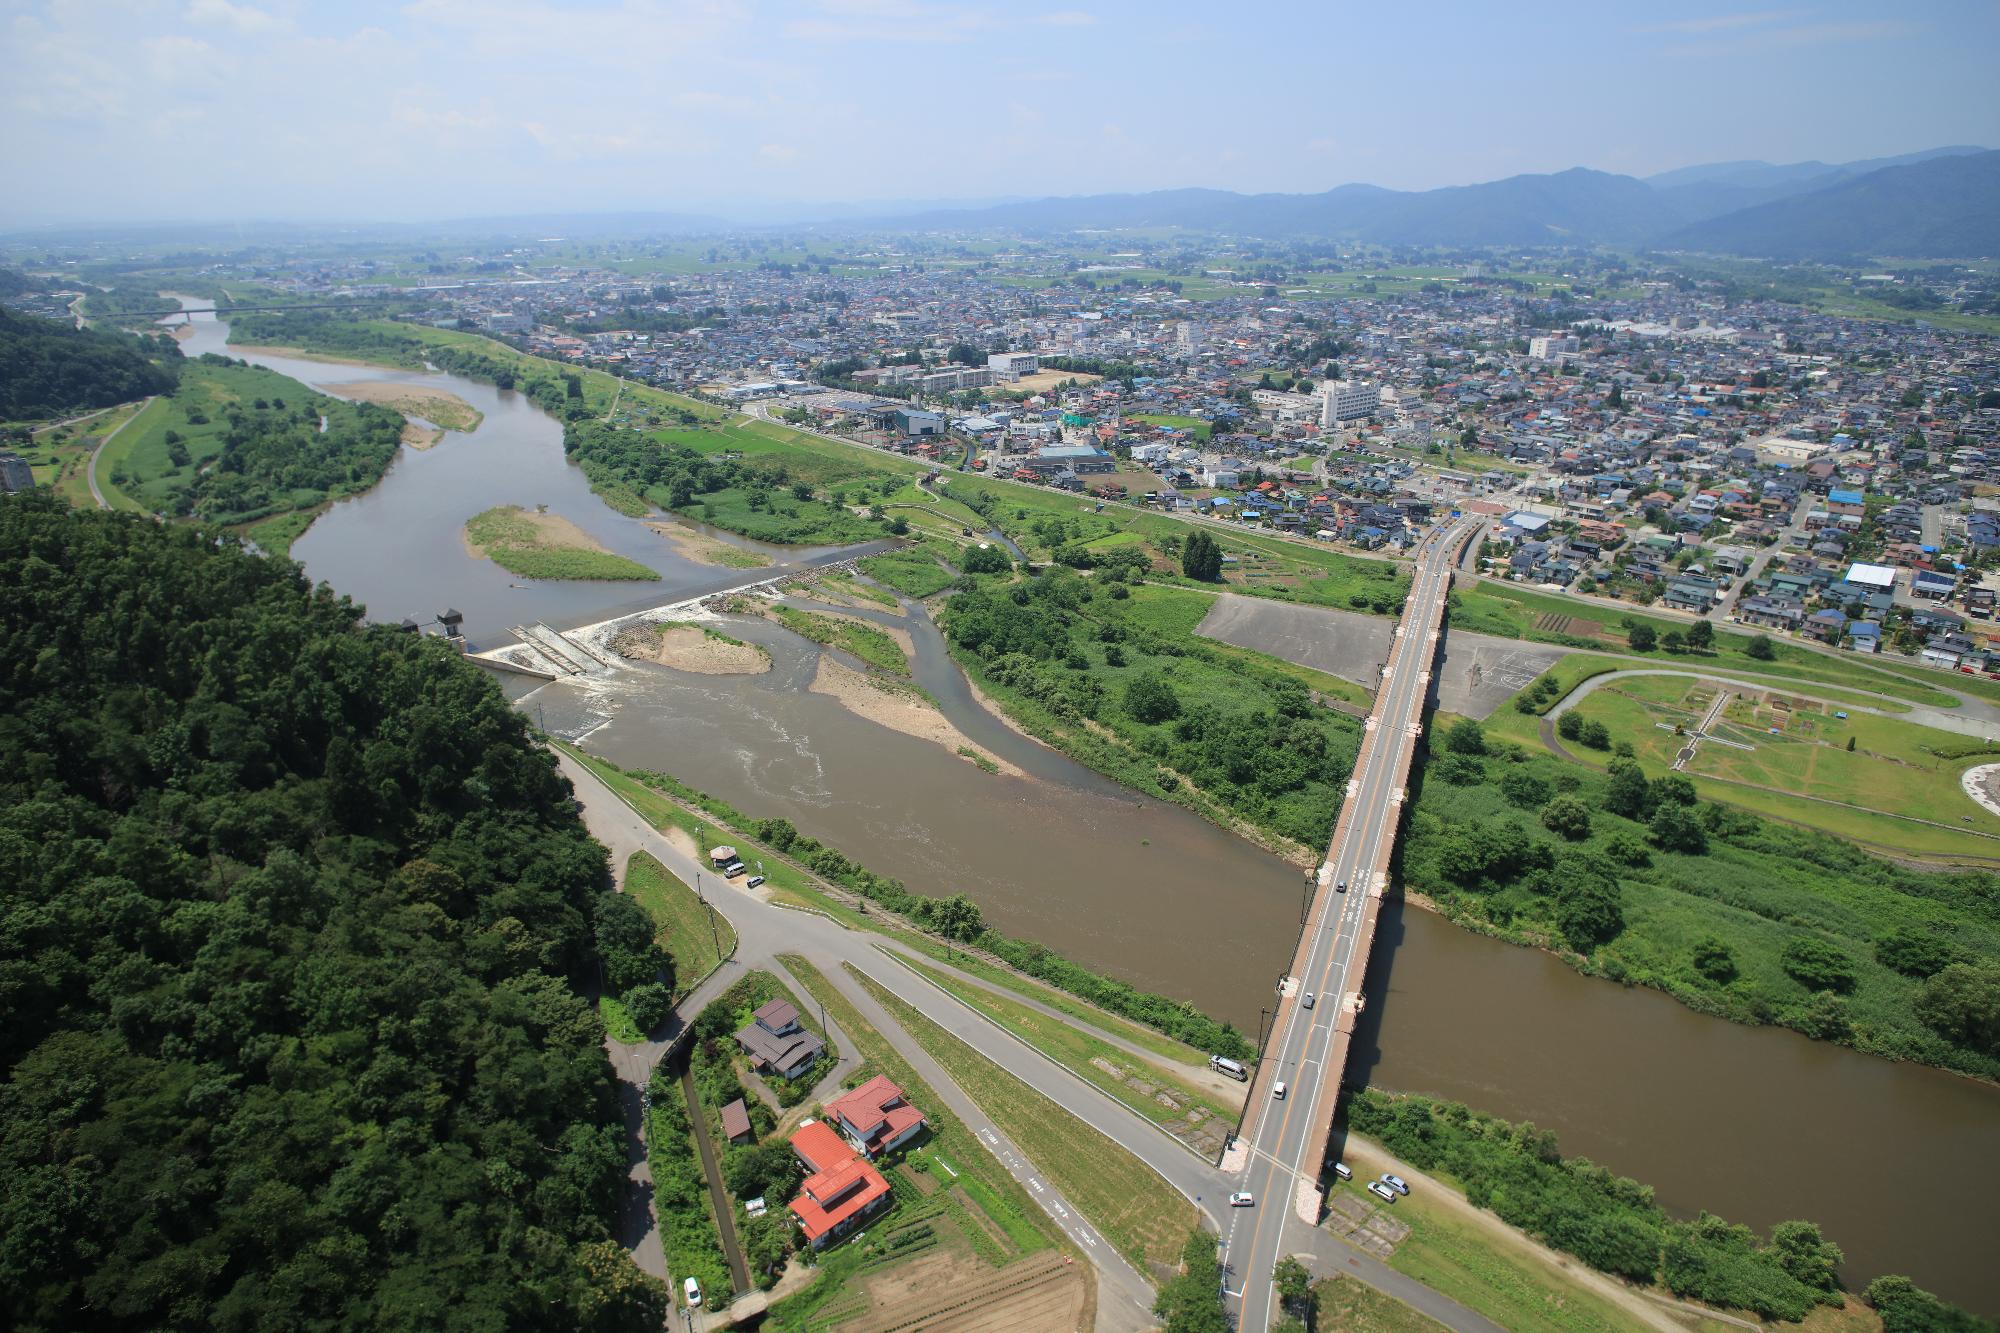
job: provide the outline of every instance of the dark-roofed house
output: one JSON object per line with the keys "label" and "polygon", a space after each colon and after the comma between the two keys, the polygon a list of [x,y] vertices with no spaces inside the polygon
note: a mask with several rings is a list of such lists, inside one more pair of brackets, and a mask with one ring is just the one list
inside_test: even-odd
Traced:
{"label": "dark-roofed house", "polygon": [[749,1144],[754,1136],[746,1105],[740,1097],[721,1108],[721,1125],[726,1141],[732,1145]]}
{"label": "dark-roofed house", "polygon": [[759,1073],[775,1073],[787,1079],[795,1078],[806,1072],[823,1052],[824,1046],[819,1037],[801,1028],[797,1009],[787,1001],[777,998],[754,1011],[752,1023],[736,1033],[737,1042]]}

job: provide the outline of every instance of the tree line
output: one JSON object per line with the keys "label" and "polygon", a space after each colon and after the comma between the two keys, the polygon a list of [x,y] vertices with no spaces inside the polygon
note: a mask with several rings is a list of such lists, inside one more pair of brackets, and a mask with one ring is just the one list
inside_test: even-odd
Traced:
{"label": "tree line", "polygon": [[663,1287],[637,1270],[609,1230],[626,1172],[625,1142],[600,1024],[584,994],[597,969],[592,904],[610,885],[605,855],[578,823],[568,786],[492,681],[441,643],[360,624],[360,610],[281,561],[254,558],[216,530],[67,507],[35,494],[0,499],[0,840],[0,1296],[0,1321],[20,1330],[439,1325],[596,1330],[658,1329],[668,1309]]}

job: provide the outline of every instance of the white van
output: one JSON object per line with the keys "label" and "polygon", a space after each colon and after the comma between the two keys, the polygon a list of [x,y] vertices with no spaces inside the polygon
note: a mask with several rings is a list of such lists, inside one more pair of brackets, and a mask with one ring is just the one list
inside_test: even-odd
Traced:
{"label": "white van", "polygon": [[1233,1079],[1240,1081],[1248,1081],[1248,1071],[1240,1062],[1214,1054],[1210,1061],[1211,1069]]}
{"label": "white van", "polygon": [[1342,1181],[1352,1181],[1353,1173],[1350,1167],[1343,1162],[1337,1162],[1332,1165],[1331,1171]]}

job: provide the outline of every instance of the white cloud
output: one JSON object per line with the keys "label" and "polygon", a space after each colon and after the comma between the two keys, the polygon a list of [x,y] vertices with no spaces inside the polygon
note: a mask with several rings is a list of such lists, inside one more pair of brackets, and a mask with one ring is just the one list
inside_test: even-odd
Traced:
{"label": "white cloud", "polygon": [[187,21],[198,24],[226,26],[242,34],[251,34],[273,30],[281,26],[279,20],[269,13],[251,6],[234,4],[227,0],[192,0],[187,11]]}
{"label": "white cloud", "polygon": [[1649,25],[1635,29],[1641,33],[1668,33],[1684,35],[1703,35],[1747,29],[1794,21],[1805,16],[1809,11],[1793,9],[1785,10],[1760,11],[1686,18]]}
{"label": "white cloud", "polygon": [[1064,27],[1083,27],[1096,25],[1099,21],[1096,15],[1086,11],[1076,10],[1063,10],[1037,16],[1033,21],[1043,26]]}

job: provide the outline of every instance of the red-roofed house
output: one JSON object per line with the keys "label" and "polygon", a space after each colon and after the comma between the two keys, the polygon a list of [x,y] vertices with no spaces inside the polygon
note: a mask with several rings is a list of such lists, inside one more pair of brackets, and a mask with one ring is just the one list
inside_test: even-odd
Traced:
{"label": "red-roofed house", "polygon": [[819,1249],[847,1234],[892,1198],[889,1185],[879,1172],[824,1121],[807,1121],[791,1136],[790,1143],[809,1173],[790,1208],[811,1248]]}
{"label": "red-roofed house", "polygon": [[922,1113],[908,1103],[899,1087],[885,1077],[877,1076],[824,1106],[828,1120],[838,1128],[858,1151],[872,1160],[920,1135],[927,1123]]}

